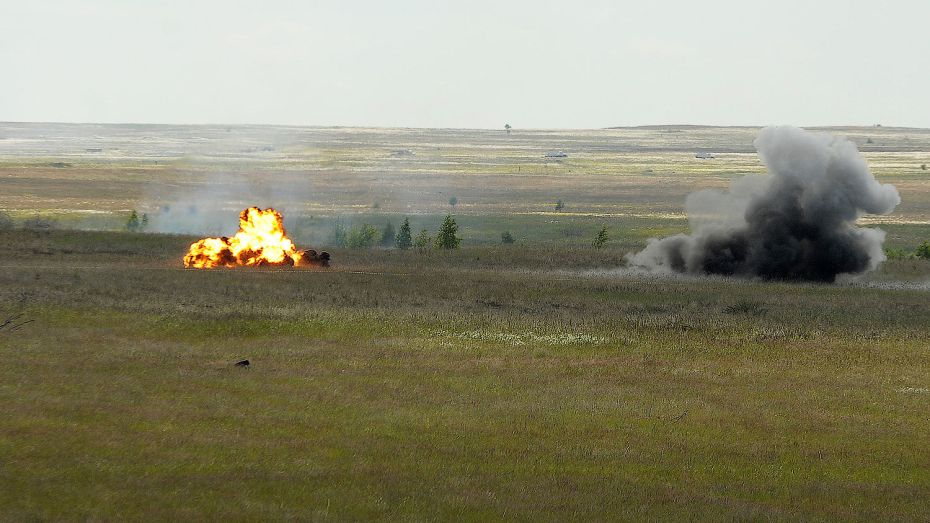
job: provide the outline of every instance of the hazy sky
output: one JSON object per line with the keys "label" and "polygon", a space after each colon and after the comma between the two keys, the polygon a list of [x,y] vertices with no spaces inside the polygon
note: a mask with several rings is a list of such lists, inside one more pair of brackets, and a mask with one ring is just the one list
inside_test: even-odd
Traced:
{"label": "hazy sky", "polygon": [[281,124],[499,128],[508,122],[516,128],[577,128],[670,123],[717,124],[876,124],[930,127],[930,0],[852,1],[848,0],[546,1],[273,1],[0,0],[0,121],[150,122],[155,123],[277,123]]}

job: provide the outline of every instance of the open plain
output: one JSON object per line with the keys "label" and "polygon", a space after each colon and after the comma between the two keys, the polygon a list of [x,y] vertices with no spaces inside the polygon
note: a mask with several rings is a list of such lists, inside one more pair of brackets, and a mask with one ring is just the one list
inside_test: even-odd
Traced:
{"label": "open plain", "polygon": [[[876,272],[832,285],[650,275],[625,268],[623,256],[644,246],[647,239],[689,230],[683,198],[698,188],[725,188],[735,177],[764,172],[751,143],[758,129],[673,126],[579,131],[492,131],[268,127],[128,126],[0,123],[0,206],[14,226],[0,232],[0,313],[13,321],[0,329],[0,520],[214,519],[409,520],[695,520],[925,520],[930,509],[930,313],[930,261],[904,256],[885,262]],[[930,130],[871,127],[829,129],[856,142],[879,180],[897,186],[903,201],[894,214],[862,220],[889,233],[885,246],[911,253],[930,233]],[[232,233],[238,212],[251,204],[281,208],[295,242],[333,253],[330,269],[185,270],[180,261],[189,244],[205,233]],[[456,218],[464,244],[457,250],[332,247],[336,227],[410,223],[433,234],[447,212]],[[123,230],[132,209],[151,220],[142,233]],[[599,250],[590,244],[604,225],[611,239]],[[513,233],[515,244],[500,244],[502,232]]]}

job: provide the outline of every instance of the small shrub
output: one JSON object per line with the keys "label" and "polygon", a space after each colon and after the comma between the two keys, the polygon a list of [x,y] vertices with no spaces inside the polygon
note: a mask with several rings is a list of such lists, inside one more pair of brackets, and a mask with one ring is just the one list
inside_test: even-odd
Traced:
{"label": "small shrub", "polygon": [[345,242],[346,247],[355,249],[370,248],[374,245],[375,239],[379,232],[372,226],[368,224],[364,224],[360,227],[353,227],[347,234]]}
{"label": "small shrub", "polygon": [[9,230],[14,228],[14,223],[12,218],[7,212],[0,211],[0,230]]}
{"label": "small shrub", "polygon": [[886,247],[884,250],[887,259],[892,260],[899,260],[906,259],[910,257],[909,253],[905,250],[901,248],[896,248]]}
{"label": "small shrub", "polygon": [[927,169],[927,164],[921,164],[921,170],[922,170],[926,171]]}
{"label": "small shrub", "polygon": [[921,259],[930,259],[930,242],[924,240],[917,248],[914,253],[914,256]]}
{"label": "small shrub", "polygon": [[594,248],[600,249],[606,244],[609,239],[607,232],[607,228],[605,225],[599,232],[594,240],[592,244]]}
{"label": "small shrub", "polygon": [[132,232],[136,232],[140,229],[141,225],[140,219],[136,210],[132,210],[130,215],[127,221],[125,226],[126,230]]}
{"label": "small shrub", "polygon": [[555,208],[555,209],[557,212],[561,211],[564,207],[564,202],[560,199],[556,201]]}
{"label": "small shrub", "polygon": [[509,231],[506,231],[501,234],[501,240],[502,244],[512,244],[516,241],[512,235]]}
{"label": "small shrub", "polygon": [[423,228],[418,234],[414,240],[414,246],[420,250],[425,250],[433,242],[427,230]]}

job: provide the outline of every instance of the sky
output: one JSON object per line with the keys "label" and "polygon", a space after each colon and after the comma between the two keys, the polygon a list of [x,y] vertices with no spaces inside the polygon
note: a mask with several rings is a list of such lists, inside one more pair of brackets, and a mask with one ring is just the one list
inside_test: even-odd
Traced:
{"label": "sky", "polygon": [[930,0],[853,1],[849,0],[559,1],[525,0],[467,1],[411,0],[273,1],[0,0],[0,121],[208,124],[261,124],[473,128],[577,128],[661,124],[752,125],[892,125],[930,128]]}

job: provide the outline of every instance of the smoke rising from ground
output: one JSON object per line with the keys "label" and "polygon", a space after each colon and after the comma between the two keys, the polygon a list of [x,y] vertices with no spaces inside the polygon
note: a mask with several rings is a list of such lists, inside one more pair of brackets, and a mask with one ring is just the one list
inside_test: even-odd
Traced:
{"label": "smoke rising from ground", "polygon": [[284,214],[287,226],[292,224],[291,220],[297,217],[296,210],[300,209],[312,196],[310,179],[298,173],[275,173],[271,175],[209,172],[195,175],[182,189],[169,188],[166,194],[154,195],[158,188],[154,188],[150,197],[154,202],[146,206],[156,208],[150,215],[150,231],[166,233],[222,235],[228,236],[234,234],[238,227],[238,215],[244,209],[251,206],[272,207]]}
{"label": "smoke rising from ground", "polygon": [[901,201],[895,186],[877,182],[854,144],[847,139],[790,127],[769,127],[761,131],[754,144],[768,171],[768,175],[743,177],[734,181],[728,191],[705,190],[688,195],[685,206],[693,233],[651,240],[645,249],[628,257],[629,265],[657,271],[832,282],[841,274],[859,274],[873,269],[885,258],[882,247],[885,235],[881,230],[856,227],[855,221],[864,214],[889,214]]}

